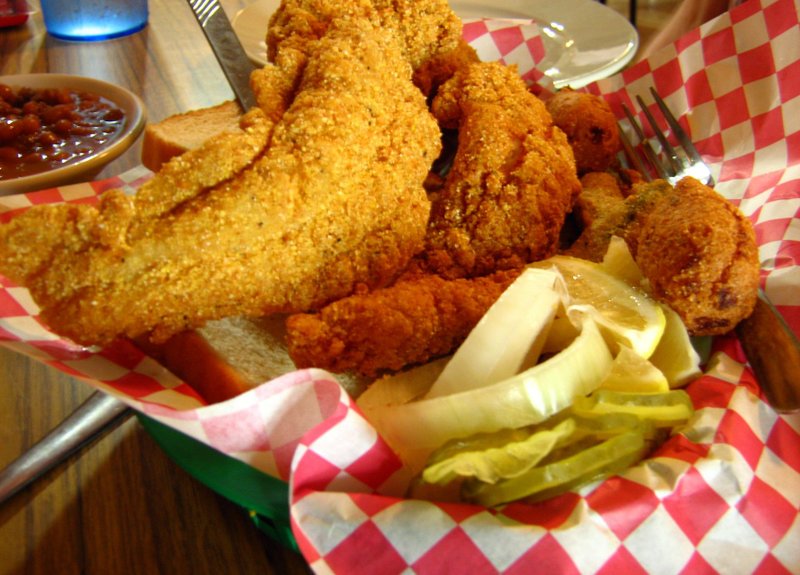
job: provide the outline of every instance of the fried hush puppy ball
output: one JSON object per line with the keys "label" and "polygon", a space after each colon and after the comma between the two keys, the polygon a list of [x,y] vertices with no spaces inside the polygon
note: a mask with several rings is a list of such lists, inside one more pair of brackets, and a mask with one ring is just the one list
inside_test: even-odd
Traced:
{"label": "fried hush puppy ball", "polygon": [[546,104],[555,124],[566,134],[575,156],[577,170],[579,174],[605,171],[616,163],[616,157],[621,148],[616,118],[607,102],[598,96],[569,89],[562,89],[546,100]]}
{"label": "fried hush puppy ball", "polygon": [[625,196],[616,177],[609,173],[591,173],[582,178],[582,191],[576,203],[575,212],[584,231],[565,253],[595,261],[601,260],[613,235],[624,238],[656,298],[672,307],[681,317],[692,335],[716,335],[728,332],[752,312],[757,296],[760,268],[757,245],[752,225],[736,206],[707,186],[692,178],[686,177],[673,186],[664,180],[635,184],[630,195]]}

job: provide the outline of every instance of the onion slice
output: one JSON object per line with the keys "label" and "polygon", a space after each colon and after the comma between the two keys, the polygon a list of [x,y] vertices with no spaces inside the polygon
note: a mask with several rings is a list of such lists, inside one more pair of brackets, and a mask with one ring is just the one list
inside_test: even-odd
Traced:
{"label": "onion slice", "polygon": [[375,406],[364,412],[379,432],[412,469],[419,469],[431,452],[451,439],[538,423],[571,405],[575,397],[587,395],[598,387],[611,367],[613,360],[611,353],[596,323],[590,318],[585,318],[581,332],[569,346],[560,353],[529,369],[493,385],[448,395],[391,406]]}
{"label": "onion slice", "polygon": [[428,392],[426,398],[439,397],[491,385],[510,377],[536,364],[545,342],[549,329],[560,303],[560,297],[554,288],[559,278],[559,273],[549,270],[530,268],[524,271],[500,296],[471,331]]}

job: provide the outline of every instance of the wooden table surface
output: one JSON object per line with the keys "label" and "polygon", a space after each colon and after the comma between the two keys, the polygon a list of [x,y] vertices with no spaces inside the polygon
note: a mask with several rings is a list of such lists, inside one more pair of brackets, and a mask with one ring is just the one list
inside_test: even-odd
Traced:
{"label": "wooden table surface", "polygon": [[[253,525],[245,511],[197,482],[169,459],[133,417],[0,506],[0,574],[167,574],[290,574],[310,572],[301,556],[268,538]],[[234,97],[187,3],[179,0],[150,0],[150,22],[143,31],[127,37],[95,43],[68,43],[48,37],[38,11],[23,27],[0,29],[0,75],[54,72],[90,76],[125,86],[144,99],[151,122],[179,112],[209,106]],[[94,391],[89,385],[0,347],[0,468],[6,466],[65,418]],[[100,173],[101,178],[121,173],[139,164],[140,143]],[[239,0],[222,0],[222,4],[231,19],[245,3]],[[29,0],[31,7],[38,10],[37,0]]]}

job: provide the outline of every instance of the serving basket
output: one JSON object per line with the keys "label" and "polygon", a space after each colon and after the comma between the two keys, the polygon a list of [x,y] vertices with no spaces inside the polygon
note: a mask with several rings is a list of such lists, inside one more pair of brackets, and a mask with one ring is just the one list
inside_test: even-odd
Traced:
{"label": "serving basket", "polygon": [[[0,277],[0,343],[72,375],[123,400],[135,409],[142,425],[180,466],[212,489],[242,506],[264,533],[302,553],[314,570],[323,573],[530,572],[531,564],[546,572],[615,573],[800,572],[800,414],[779,414],[768,406],[734,336],[715,337],[705,374],[686,388],[697,410],[693,418],[646,460],[618,475],[538,504],[514,503],[498,509],[408,499],[404,496],[410,477],[332,374],[316,369],[294,371],[223,403],[205,405],[192,389],[125,341],[102,350],[86,349],[52,334],[37,320],[37,310],[27,291]],[[800,333],[800,221],[800,24],[796,0],[753,0],[686,35],[677,44],[615,76],[583,88],[607,99],[617,114],[652,86],[662,95],[715,173],[716,190],[738,206],[754,225],[762,268],[762,285],[795,333]],[[93,201],[106,189],[121,188],[132,193],[151,174],[139,168],[110,180],[0,198],[0,220],[4,221],[34,204]]]}

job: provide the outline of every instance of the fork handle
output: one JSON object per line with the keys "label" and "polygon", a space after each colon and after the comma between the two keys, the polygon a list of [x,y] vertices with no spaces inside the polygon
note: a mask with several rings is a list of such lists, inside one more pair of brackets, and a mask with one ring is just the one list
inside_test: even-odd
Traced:
{"label": "fork handle", "polygon": [[101,432],[110,430],[129,416],[133,412],[123,402],[101,391],[96,391],[68,417],[57,426],[51,432],[0,472],[0,505],[47,471],[64,460],[83,446],[99,436]]}
{"label": "fork handle", "polygon": [[760,291],[755,308],[751,316],[740,322],[735,330],[746,356],[767,399],[776,411],[787,413],[800,410],[800,343],[780,314],[769,301],[764,293]]}

